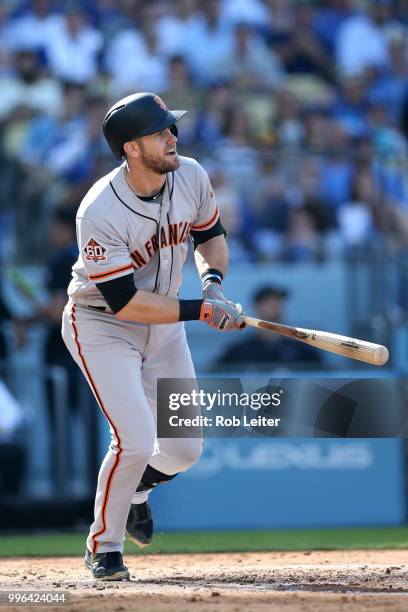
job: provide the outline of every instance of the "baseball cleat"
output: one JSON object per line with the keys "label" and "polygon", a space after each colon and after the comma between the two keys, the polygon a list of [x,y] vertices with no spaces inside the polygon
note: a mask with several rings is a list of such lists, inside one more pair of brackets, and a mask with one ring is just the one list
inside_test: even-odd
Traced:
{"label": "baseball cleat", "polygon": [[126,525],[126,532],[128,539],[141,548],[145,547],[151,544],[153,537],[153,521],[151,511],[148,502],[145,502],[141,504],[131,504]]}
{"label": "baseball cleat", "polygon": [[95,578],[100,580],[109,581],[130,580],[130,575],[128,570],[123,563],[122,554],[118,551],[92,554],[87,548],[84,560],[86,566],[92,573]]}

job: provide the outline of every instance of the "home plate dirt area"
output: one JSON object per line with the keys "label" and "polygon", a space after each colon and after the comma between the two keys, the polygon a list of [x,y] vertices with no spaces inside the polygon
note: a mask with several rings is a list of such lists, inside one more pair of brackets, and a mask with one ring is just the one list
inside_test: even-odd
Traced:
{"label": "home plate dirt area", "polygon": [[[377,610],[406,612],[408,608],[408,550],[379,550],[355,551],[338,551],[190,554],[126,556],[125,561],[131,573],[131,580],[127,582],[98,582],[94,580],[79,557],[16,558],[2,559],[0,565],[0,591],[69,591],[69,603],[64,605],[29,606],[34,609],[74,611],[78,610],[154,612],[180,612],[184,611],[209,612],[277,612],[282,610],[290,612],[333,612],[344,609],[348,612]],[[22,610],[20,606],[12,607],[2,604],[0,610]]]}

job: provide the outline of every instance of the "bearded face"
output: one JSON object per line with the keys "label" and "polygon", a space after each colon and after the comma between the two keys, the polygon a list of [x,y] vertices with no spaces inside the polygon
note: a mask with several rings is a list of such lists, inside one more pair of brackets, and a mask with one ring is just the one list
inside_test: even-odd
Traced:
{"label": "bearded face", "polygon": [[180,165],[176,149],[176,143],[169,144],[159,137],[158,139],[151,139],[147,142],[143,142],[141,138],[139,141],[140,155],[140,161],[145,167],[159,175],[163,175],[178,169]]}

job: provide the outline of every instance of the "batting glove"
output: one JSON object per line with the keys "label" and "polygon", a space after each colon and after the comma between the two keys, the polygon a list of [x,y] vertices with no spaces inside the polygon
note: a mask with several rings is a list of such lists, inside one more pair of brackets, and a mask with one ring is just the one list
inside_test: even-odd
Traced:
{"label": "batting glove", "polygon": [[223,293],[222,286],[223,275],[222,272],[214,268],[210,268],[203,273],[201,277],[203,296],[205,300],[216,300],[225,302],[232,303],[231,301],[227,300]]}
{"label": "batting glove", "polygon": [[242,306],[227,302],[218,300],[206,300],[205,298],[202,305],[199,319],[205,322],[211,327],[223,331],[227,331],[235,329],[242,329],[246,326],[244,316],[242,312]]}
{"label": "batting glove", "polygon": [[232,303],[227,300],[223,293],[222,288],[220,284],[216,282],[212,282],[207,284],[206,288],[203,291],[203,296],[205,300],[211,300],[222,301],[228,303]]}

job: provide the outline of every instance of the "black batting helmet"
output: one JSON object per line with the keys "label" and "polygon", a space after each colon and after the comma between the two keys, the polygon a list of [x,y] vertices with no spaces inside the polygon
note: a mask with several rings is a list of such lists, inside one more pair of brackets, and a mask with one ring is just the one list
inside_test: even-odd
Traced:
{"label": "black batting helmet", "polygon": [[184,110],[168,110],[162,99],[154,93],[143,92],[130,95],[116,102],[107,113],[104,119],[103,126],[104,135],[115,157],[119,160],[123,157],[123,144],[138,137],[149,135],[167,128],[171,128],[176,137],[178,132],[175,123],[188,111]]}

